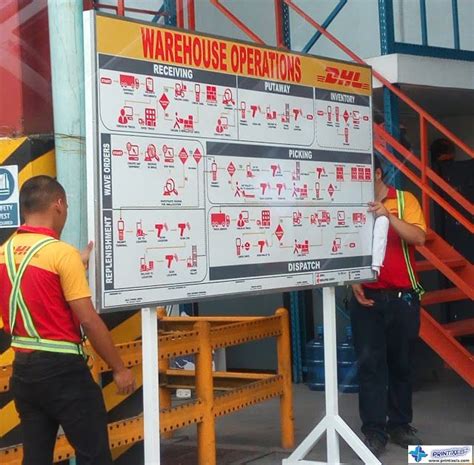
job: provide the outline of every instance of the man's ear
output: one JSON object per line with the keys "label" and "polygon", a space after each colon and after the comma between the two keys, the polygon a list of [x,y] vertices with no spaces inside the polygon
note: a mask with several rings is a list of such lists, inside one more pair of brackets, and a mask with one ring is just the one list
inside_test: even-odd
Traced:
{"label": "man's ear", "polygon": [[60,197],[59,196],[53,204],[55,210],[60,211],[64,210],[66,207],[66,201],[64,198]]}
{"label": "man's ear", "polygon": [[375,176],[375,180],[378,181],[382,180],[383,177],[383,173],[381,169],[380,168],[376,168],[374,175]]}

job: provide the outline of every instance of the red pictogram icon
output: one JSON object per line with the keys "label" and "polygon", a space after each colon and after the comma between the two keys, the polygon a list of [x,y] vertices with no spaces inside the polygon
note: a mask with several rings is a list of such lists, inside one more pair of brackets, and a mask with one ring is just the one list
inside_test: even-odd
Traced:
{"label": "red pictogram icon", "polygon": [[345,110],[343,114],[344,121],[347,123],[350,115],[349,114],[347,110]]}
{"label": "red pictogram icon", "polygon": [[284,231],[281,225],[282,224],[279,224],[276,229],[275,232],[275,234],[280,242],[284,234]]}
{"label": "red pictogram icon", "polygon": [[119,241],[123,241],[125,239],[124,235],[125,229],[125,225],[123,220],[121,219],[119,219],[117,223],[118,237]]}
{"label": "red pictogram icon", "polygon": [[206,88],[206,99],[208,103],[216,103],[217,101],[217,90],[216,86],[207,85]]}
{"label": "red pictogram icon", "polygon": [[357,181],[358,176],[357,174],[358,172],[356,167],[352,167],[351,170],[351,180],[353,181]]}
{"label": "red pictogram icon", "polygon": [[132,75],[120,74],[120,84],[122,88],[126,88],[129,87],[133,89],[134,88],[138,89],[139,85],[139,80]]}
{"label": "red pictogram icon", "polygon": [[331,198],[332,198],[335,191],[335,189],[333,185],[331,184],[329,185],[327,190]]}
{"label": "red pictogram icon", "polygon": [[197,147],[193,153],[193,157],[197,164],[199,163],[202,158],[202,154],[198,147]]}
{"label": "red pictogram icon", "polygon": [[337,212],[337,224],[341,226],[345,225],[345,212],[341,210]]}
{"label": "red pictogram icon", "polygon": [[120,113],[118,119],[118,123],[121,124],[127,124],[128,122],[133,120],[133,108],[129,106],[124,106],[124,107],[120,109]]}
{"label": "red pictogram icon", "polygon": [[160,159],[157,153],[157,149],[155,145],[153,144],[149,144],[147,147],[145,157],[145,161],[150,162],[154,160],[159,162],[161,160]]}
{"label": "red pictogram icon", "polygon": [[182,163],[185,164],[188,158],[188,154],[185,148],[183,147],[180,151],[178,156]]}
{"label": "red pictogram icon", "polygon": [[249,212],[246,210],[244,210],[239,213],[239,214],[237,222],[237,226],[238,228],[242,228],[245,227],[249,220]]}
{"label": "red pictogram icon", "polygon": [[257,220],[257,225],[263,227],[269,227],[270,225],[271,218],[271,214],[270,210],[262,210],[261,213],[261,218]]}
{"label": "red pictogram icon", "polygon": [[163,230],[166,231],[168,231],[168,227],[166,223],[157,223],[159,224],[155,224],[155,228],[157,231],[157,238],[161,238],[163,236],[161,235]]}
{"label": "red pictogram icon", "polygon": [[336,166],[336,180],[339,181],[344,181],[344,173],[343,166]]}
{"label": "red pictogram icon", "polygon": [[166,110],[169,105],[170,102],[166,94],[164,93],[163,93],[159,100],[160,105],[162,106],[163,110]]}
{"label": "red pictogram icon", "polygon": [[230,219],[229,215],[226,214],[221,212],[217,212],[215,213],[211,213],[211,224],[213,228],[225,228],[229,226],[230,224]]}
{"label": "red pictogram icon", "polygon": [[144,122],[146,126],[151,127],[155,127],[156,125],[156,110],[153,108],[145,108],[145,118]]}
{"label": "red pictogram icon", "polygon": [[126,146],[128,154],[128,157],[129,161],[138,161],[139,159],[139,146],[136,144],[132,144],[131,142],[127,142]]}
{"label": "red pictogram icon", "polygon": [[152,271],[154,268],[154,262],[150,260],[147,264],[146,262],[146,258],[145,257],[141,257],[140,260],[140,270],[141,272],[145,272]]}
{"label": "red pictogram icon", "polygon": [[232,177],[234,174],[236,170],[235,165],[234,166],[233,162],[230,162],[227,168],[227,170],[230,176]]}
{"label": "red pictogram icon", "polygon": [[183,83],[175,83],[175,97],[177,97],[184,98],[187,90],[187,86]]}

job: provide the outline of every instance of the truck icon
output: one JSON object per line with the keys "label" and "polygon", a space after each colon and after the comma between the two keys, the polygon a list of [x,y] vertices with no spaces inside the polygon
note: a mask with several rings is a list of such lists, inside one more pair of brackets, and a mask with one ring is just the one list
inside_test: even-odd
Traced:
{"label": "truck icon", "polygon": [[120,74],[120,84],[122,88],[134,88],[138,89],[139,87],[139,79],[133,76],[134,75]]}
{"label": "truck icon", "polygon": [[229,215],[225,215],[227,214],[220,212],[218,213],[211,213],[211,224],[213,228],[224,228],[229,227],[230,223],[230,219]]}

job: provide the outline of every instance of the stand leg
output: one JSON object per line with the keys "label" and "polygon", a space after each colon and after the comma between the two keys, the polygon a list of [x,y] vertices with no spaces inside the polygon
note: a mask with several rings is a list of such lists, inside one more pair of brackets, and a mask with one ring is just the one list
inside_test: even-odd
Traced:
{"label": "stand leg", "polygon": [[[317,465],[321,464],[340,465],[339,434],[363,461],[367,465],[381,465],[380,461],[373,455],[360,439],[340,417],[338,407],[337,359],[337,340],[336,321],[335,288],[323,288],[324,345],[325,374],[326,415],[295,450],[288,459],[282,460],[282,465]],[[327,462],[319,462],[309,461],[304,459],[322,436],[326,432],[327,436]]]}
{"label": "stand leg", "polygon": [[143,393],[144,431],[144,439],[145,465],[160,465],[160,441],[159,408],[158,377],[159,373],[158,366],[158,324],[156,308],[145,308],[141,310],[142,326]]}
{"label": "stand leg", "polygon": [[325,380],[326,414],[329,421],[326,434],[327,438],[327,455],[328,463],[335,464],[340,464],[339,443],[339,439],[337,435],[334,422],[334,418],[338,413],[337,353],[337,341],[336,314],[335,297],[335,287],[327,287],[323,289],[323,313],[324,335]]}

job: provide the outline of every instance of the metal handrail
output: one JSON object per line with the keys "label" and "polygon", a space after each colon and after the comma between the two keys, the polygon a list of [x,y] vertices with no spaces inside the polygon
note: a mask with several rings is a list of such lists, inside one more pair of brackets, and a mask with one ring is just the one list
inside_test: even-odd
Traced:
{"label": "metal handrail", "polygon": [[[422,189],[422,206],[428,225],[430,220],[429,203],[430,198],[438,204],[472,233],[473,229],[473,223],[451,205],[430,186],[429,181],[435,184],[466,210],[473,215],[473,204],[466,199],[438,175],[428,166],[427,151],[427,138],[426,123],[429,123],[470,157],[474,159],[474,150],[467,145],[409,97],[378,72],[373,70],[374,77],[416,112],[420,119],[420,134],[422,142],[422,157],[421,161],[412,153],[404,147],[386,131],[379,127],[375,126],[375,131],[392,147],[408,161],[421,171],[421,179],[387,150],[380,150],[390,161]],[[281,22],[281,11],[278,7],[278,3],[287,5],[345,53],[354,61],[360,64],[365,64],[364,60],[357,55],[306,13],[291,0],[275,0],[277,44],[280,44],[278,26]],[[253,40],[258,43],[264,44],[263,40],[218,0],[208,0],[213,5],[233,23]]]}

